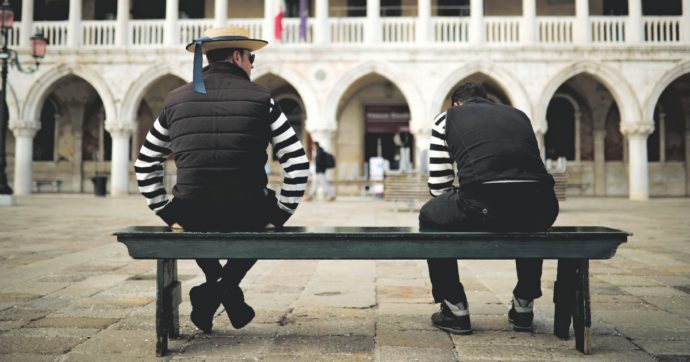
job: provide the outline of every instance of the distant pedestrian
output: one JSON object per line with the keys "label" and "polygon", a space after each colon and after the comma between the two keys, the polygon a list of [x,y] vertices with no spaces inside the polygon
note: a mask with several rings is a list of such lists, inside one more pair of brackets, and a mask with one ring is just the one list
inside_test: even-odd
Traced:
{"label": "distant pedestrian", "polygon": [[310,201],[316,197],[319,189],[322,189],[327,201],[331,202],[335,200],[335,191],[332,185],[328,179],[326,173],[327,170],[335,167],[335,159],[333,155],[329,153],[320,146],[318,142],[314,142],[312,145],[312,159],[314,174],[309,194],[303,199],[306,201]]}

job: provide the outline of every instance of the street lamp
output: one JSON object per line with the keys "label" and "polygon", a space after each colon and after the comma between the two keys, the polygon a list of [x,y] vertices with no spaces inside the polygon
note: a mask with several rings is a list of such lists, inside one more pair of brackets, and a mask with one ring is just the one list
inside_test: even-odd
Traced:
{"label": "street lamp", "polygon": [[42,33],[38,33],[31,37],[31,54],[35,60],[35,67],[28,69],[24,69],[19,61],[17,52],[8,48],[8,38],[9,32],[12,28],[14,20],[14,13],[11,8],[8,0],[4,0],[3,4],[0,7],[0,29],[3,42],[2,50],[0,56],[2,63],[1,75],[2,79],[2,87],[0,95],[0,195],[10,195],[14,192],[9,185],[6,174],[6,136],[8,128],[8,122],[9,116],[6,104],[8,65],[14,65],[21,73],[32,73],[38,70],[40,64],[40,60],[45,56],[46,50],[47,40]]}

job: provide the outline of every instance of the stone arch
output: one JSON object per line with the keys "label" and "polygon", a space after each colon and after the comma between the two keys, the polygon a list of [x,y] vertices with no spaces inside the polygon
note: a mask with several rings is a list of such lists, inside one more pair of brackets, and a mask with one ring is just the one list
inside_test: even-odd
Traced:
{"label": "stone arch", "polygon": [[7,86],[8,90],[6,98],[6,103],[8,108],[9,114],[5,116],[10,123],[18,122],[22,121],[20,112],[19,103],[17,96],[11,84],[10,85],[9,81]]}
{"label": "stone arch", "polygon": [[77,76],[94,88],[103,103],[106,119],[114,119],[117,115],[115,101],[109,86],[97,72],[85,66],[78,66],[60,65],[43,74],[39,79],[34,82],[28,93],[27,99],[22,112],[22,120],[27,120],[34,121],[40,119],[41,106],[45,101],[47,97],[59,81],[70,75]]}
{"label": "stone arch", "polygon": [[187,82],[191,81],[190,76],[191,72],[184,72],[180,71],[182,67],[173,67],[167,63],[163,64],[157,64],[149,68],[142,72],[141,76],[136,78],[127,91],[122,104],[120,122],[135,123],[137,116],[137,112],[139,105],[146,93],[153,84],[160,79],[168,75],[177,77]]}
{"label": "stone arch", "polygon": [[405,99],[410,110],[410,128],[412,131],[420,129],[429,128],[429,120],[425,119],[425,115],[423,103],[418,101],[423,99],[417,87],[410,81],[408,76],[394,65],[388,64],[381,62],[365,62],[354,67],[337,80],[334,87],[327,97],[325,104],[326,109],[324,113],[325,127],[315,127],[313,123],[307,125],[308,129],[337,129],[337,118],[338,106],[346,91],[356,82],[367,75],[376,74],[385,78],[400,90]]}
{"label": "stone arch", "polygon": [[572,106],[576,113],[577,112],[581,112],[580,106],[577,100],[573,97],[567,94],[563,93],[555,93],[553,97],[554,98],[559,98],[567,100]]}
{"label": "stone arch", "polygon": [[270,74],[283,79],[293,87],[298,93],[305,108],[305,116],[304,125],[306,128],[308,124],[315,122],[319,119],[319,106],[317,100],[316,94],[310,86],[305,78],[285,67],[271,64],[257,66],[252,73],[252,79],[257,79]]}
{"label": "stone arch", "polygon": [[450,74],[440,85],[432,100],[430,111],[434,114],[440,111],[444,101],[447,96],[460,81],[476,73],[480,73],[490,78],[498,84],[509,98],[513,106],[521,110],[532,118],[532,107],[526,92],[521,83],[509,72],[494,64],[475,62],[461,66],[450,73]]}
{"label": "stone arch", "polygon": [[639,121],[639,112],[640,108],[636,98],[629,84],[621,74],[615,70],[603,64],[586,61],[570,64],[562,68],[545,86],[536,109],[535,121],[541,125],[543,132],[547,130],[546,119],[546,114],[549,102],[552,99],[558,88],[571,78],[580,74],[586,74],[591,76],[596,80],[604,85],[613,97],[621,113],[621,131],[626,123],[637,125]]}
{"label": "stone arch", "polygon": [[690,61],[686,61],[674,67],[663,74],[655,84],[651,92],[645,101],[643,112],[644,121],[649,121],[653,122],[655,108],[663,92],[677,79],[686,74],[690,74]]}

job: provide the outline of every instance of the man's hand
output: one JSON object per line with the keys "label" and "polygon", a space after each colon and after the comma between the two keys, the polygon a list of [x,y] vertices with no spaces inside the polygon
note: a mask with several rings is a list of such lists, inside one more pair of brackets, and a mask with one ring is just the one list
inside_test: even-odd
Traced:
{"label": "man's hand", "polygon": [[182,226],[177,223],[173,223],[175,224],[171,225],[171,228],[175,230],[181,230],[183,229]]}

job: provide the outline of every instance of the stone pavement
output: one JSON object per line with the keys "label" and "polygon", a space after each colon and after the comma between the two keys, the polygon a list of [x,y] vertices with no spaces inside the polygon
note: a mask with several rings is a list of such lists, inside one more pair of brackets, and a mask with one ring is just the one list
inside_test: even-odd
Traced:
{"label": "stone pavement", "polygon": [[[690,199],[661,199],[637,203],[622,199],[569,199],[563,203],[557,225],[604,225],[634,232],[634,236],[611,260],[591,262],[593,329],[593,356],[585,357],[574,349],[574,341],[559,341],[551,332],[553,314],[552,287],[555,276],[555,261],[545,261],[543,282],[544,296],[536,302],[536,329],[534,333],[511,332],[506,318],[515,277],[512,261],[462,261],[461,275],[468,291],[474,336],[453,336],[431,327],[429,317],[437,309],[432,303],[425,263],[421,261],[260,261],[243,282],[248,301],[258,311],[255,321],[242,330],[233,330],[221,309],[214,322],[214,334],[206,335],[196,330],[189,320],[188,290],[204,279],[193,261],[179,262],[185,302],[181,306],[181,338],[171,342],[172,354],[160,360],[154,357],[155,262],[130,260],[125,248],[110,235],[113,230],[131,225],[160,225],[159,220],[149,212],[142,197],[98,198],[88,195],[39,195],[18,198],[18,206],[0,208],[0,361],[254,360],[379,361],[526,360],[690,360]],[[302,204],[290,225],[336,225],[403,226],[416,225],[416,212],[394,212],[392,203],[355,198],[343,198],[333,203],[316,202]]]}

